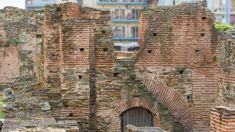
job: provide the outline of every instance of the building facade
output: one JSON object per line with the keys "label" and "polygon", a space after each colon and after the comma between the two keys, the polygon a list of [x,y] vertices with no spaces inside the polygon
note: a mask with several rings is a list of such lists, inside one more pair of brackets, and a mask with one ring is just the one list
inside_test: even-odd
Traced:
{"label": "building facade", "polygon": [[137,49],[138,45],[138,22],[139,10],[141,10],[145,8],[153,7],[157,4],[157,0],[154,0],[147,2],[147,0],[85,0],[83,6],[91,7],[103,10],[111,11],[112,31],[112,37],[114,44],[115,49],[123,51],[133,51]]}
{"label": "building facade", "polygon": [[69,2],[78,3],[79,3],[81,6],[83,2],[81,1],[83,0],[26,0],[25,3],[26,10],[27,9],[32,10],[37,9],[35,10],[42,9],[45,5],[49,5],[56,4]]}
{"label": "building facade", "polygon": [[[207,4],[209,9],[215,13],[216,21],[218,22],[225,23],[229,23],[235,26],[235,0],[207,0]],[[183,2],[193,2],[202,1],[200,0],[159,0],[158,5],[159,6],[168,6],[175,5],[179,4]]]}
{"label": "building facade", "polygon": [[215,14],[216,19],[218,22],[229,23],[235,26],[235,0],[210,0],[206,1],[208,2],[208,8],[214,12]]}

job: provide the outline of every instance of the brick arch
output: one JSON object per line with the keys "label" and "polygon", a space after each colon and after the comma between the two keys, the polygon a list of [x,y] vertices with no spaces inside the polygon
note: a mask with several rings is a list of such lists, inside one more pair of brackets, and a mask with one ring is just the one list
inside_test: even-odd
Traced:
{"label": "brick arch", "polygon": [[165,83],[161,82],[156,82],[152,80],[142,80],[142,82],[151,93],[166,107],[168,108],[168,109],[171,113],[183,126],[186,130],[191,130],[192,128],[192,109],[188,107],[186,103],[179,93],[176,91],[168,87],[167,86]]}
{"label": "brick arch", "polygon": [[157,105],[158,104],[154,104],[142,98],[133,98],[132,100],[128,101],[122,101],[118,103],[118,104],[114,106],[114,111],[113,115],[115,115],[113,122],[114,120],[114,122],[111,127],[113,131],[120,131],[121,126],[120,121],[121,123],[120,116],[121,114],[129,109],[137,107],[140,107],[145,109],[151,112],[153,117],[153,125],[156,127],[161,127],[160,119],[159,114],[159,109]]}

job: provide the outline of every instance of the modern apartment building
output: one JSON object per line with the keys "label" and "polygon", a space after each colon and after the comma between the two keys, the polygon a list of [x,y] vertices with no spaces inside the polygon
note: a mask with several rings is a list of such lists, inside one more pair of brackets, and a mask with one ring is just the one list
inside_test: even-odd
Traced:
{"label": "modern apartment building", "polygon": [[[235,27],[235,0],[207,0],[208,8],[215,13],[216,20],[219,22],[225,23],[229,23],[234,25]],[[203,1],[201,0],[159,0],[158,2],[158,6],[168,6],[175,5],[179,4],[183,2],[192,2]]]}
{"label": "modern apartment building", "polygon": [[217,21],[225,23],[226,21],[226,23],[230,23],[235,26],[235,0],[207,0],[208,4],[208,8],[212,10],[215,13]]}
{"label": "modern apartment building", "polygon": [[136,49],[138,45],[138,24],[139,10],[150,7],[149,3],[151,2],[153,6],[153,4],[157,4],[156,0],[151,0],[148,4],[147,0],[85,0],[83,4],[83,6],[91,7],[103,10],[109,10],[111,15],[112,27],[113,38],[114,46],[117,50],[127,51],[131,51]]}
{"label": "modern apartment building", "polygon": [[26,9],[33,10],[43,9],[44,6],[49,4],[49,5],[62,3],[71,2],[78,3],[82,5],[82,1],[84,0],[26,0],[25,3],[25,5]]}

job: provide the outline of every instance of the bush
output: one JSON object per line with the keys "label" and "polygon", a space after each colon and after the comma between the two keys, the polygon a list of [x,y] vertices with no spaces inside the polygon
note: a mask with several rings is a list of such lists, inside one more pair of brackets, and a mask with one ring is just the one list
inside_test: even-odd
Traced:
{"label": "bush", "polygon": [[214,23],[214,26],[217,31],[232,31],[233,30],[233,26],[229,24],[223,23]]}

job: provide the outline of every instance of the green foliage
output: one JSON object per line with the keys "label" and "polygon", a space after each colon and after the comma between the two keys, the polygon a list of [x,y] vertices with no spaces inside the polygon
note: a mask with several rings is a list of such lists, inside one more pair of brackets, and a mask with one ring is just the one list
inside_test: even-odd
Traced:
{"label": "green foliage", "polygon": [[2,95],[0,95],[0,118],[4,118],[6,114],[3,110],[3,107],[5,103]]}
{"label": "green foliage", "polygon": [[4,118],[6,115],[6,113],[2,111],[0,111],[0,118]]}
{"label": "green foliage", "polygon": [[223,23],[214,23],[214,26],[217,31],[232,31],[233,30],[233,26],[229,24]]}
{"label": "green foliage", "polygon": [[13,45],[17,45],[21,42],[17,39],[15,38],[11,38],[13,39],[10,39],[10,44]]}
{"label": "green foliage", "polygon": [[142,82],[138,82],[137,81],[136,86],[138,89],[143,90],[145,88],[144,84],[140,83]]}
{"label": "green foliage", "polygon": [[216,62],[217,61],[217,57],[215,55],[212,59],[213,62]]}

